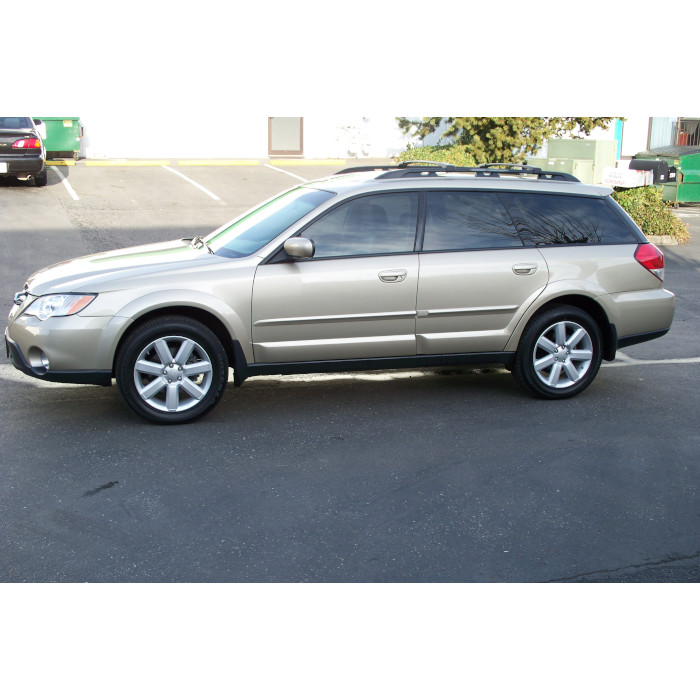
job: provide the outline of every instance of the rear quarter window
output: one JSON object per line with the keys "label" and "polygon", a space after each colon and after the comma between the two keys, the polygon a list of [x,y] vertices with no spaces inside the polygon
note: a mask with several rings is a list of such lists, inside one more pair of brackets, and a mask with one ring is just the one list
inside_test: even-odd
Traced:
{"label": "rear quarter window", "polygon": [[529,246],[587,244],[619,244],[640,242],[640,237],[607,198],[560,195],[520,193],[501,193],[500,196],[525,244]]}

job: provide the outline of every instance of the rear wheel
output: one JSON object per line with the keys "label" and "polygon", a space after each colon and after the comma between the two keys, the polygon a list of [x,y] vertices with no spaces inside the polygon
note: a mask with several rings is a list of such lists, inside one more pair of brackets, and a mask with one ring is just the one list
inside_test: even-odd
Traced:
{"label": "rear wheel", "polygon": [[46,167],[42,172],[33,176],[34,183],[36,187],[42,187],[47,185],[48,179],[48,172]]}
{"label": "rear wheel", "polygon": [[152,422],[164,424],[184,423],[200,418],[211,410],[223,395],[228,375],[228,364],[225,350],[216,335],[204,325],[187,317],[169,316],[147,321],[129,336],[120,350],[116,363],[116,379],[122,398],[133,411]]}
{"label": "rear wheel", "polygon": [[589,314],[575,307],[560,305],[543,311],[531,320],[522,336],[512,371],[516,378],[534,395],[541,398],[555,399],[568,398],[581,392],[591,383],[597,374],[602,360],[602,336],[597,324]]}

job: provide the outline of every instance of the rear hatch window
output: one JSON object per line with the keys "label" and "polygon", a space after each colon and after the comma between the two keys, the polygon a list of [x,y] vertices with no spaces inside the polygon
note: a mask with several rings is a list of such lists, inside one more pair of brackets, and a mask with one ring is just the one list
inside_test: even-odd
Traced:
{"label": "rear hatch window", "polygon": [[542,194],[514,193],[499,193],[521,237],[526,245],[617,244],[640,242],[640,236],[636,231],[619,213],[608,198]]}

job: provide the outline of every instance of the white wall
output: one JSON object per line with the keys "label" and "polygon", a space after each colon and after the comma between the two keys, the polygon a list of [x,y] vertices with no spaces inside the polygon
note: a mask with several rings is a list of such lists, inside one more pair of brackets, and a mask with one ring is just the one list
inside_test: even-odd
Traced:
{"label": "white wall", "polygon": [[405,149],[408,138],[402,134],[394,116],[336,117],[313,117],[304,117],[304,155],[308,158],[341,158],[368,157],[381,158],[394,156]]}
{"label": "white wall", "polygon": [[[84,137],[81,144],[81,156],[90,158],[266,158],[268,154],[268,117],[264,115],[232,115],[228,110],[213,114],[202,112],[200,116],[180,115],[175,111],[158,113],[128,112],[113,112],[106,109],[93,109],[79,115],[84,128]],[[304,157],[311,158],[395,157],[408,143],[418,141],[402,133],[394,116],[385,115],[343,117],[338,115],[320,116],[304,116]],[[622,158],[630,158],[637,152],[646,149],[649,117],[630,117],[623,124]],[[614,131],[595,129],[588,138],[595,139],[614,139]],[[423,142],[428,146],[436,143],[440,135],[439,131]],[[546,156],[546,145],[540,154]]]}
{"label": "white wall", "polygon": [[[263,115],[244,116],[225,114],[212,115],[203,113],[200,118],[180,117],[174,112],[152,115],[147,115],[93,111],[79,115],[85,131],[81,146],[81,156],[92,158],[266,158],[268,154],[268,117]],[[309,158],[392,157],[403,150],[409,139],[402,134],[393,116],[352,117],[304,116],[304,157]]]}
{"label": "white wall", "polygon": [[178,117],[177,112],[165,112],[158,114],[143,114],[136,110],[132,113],[88,112],[79,115],[85,131],[80,153],[87,158],[251,158],[267,157],[267,117],[252,118],[220,114],[214,115],[203,112],[199,117]]}

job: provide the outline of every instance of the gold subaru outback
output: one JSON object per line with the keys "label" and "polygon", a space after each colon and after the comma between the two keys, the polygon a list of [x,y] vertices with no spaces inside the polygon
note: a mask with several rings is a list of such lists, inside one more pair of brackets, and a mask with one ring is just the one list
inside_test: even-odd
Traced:
{"label": "gold subaru outback", "polygon": [[664,258],[610,196],[611,189],[582,184],[570,175],[521,166],[463,168],[437,163],[412,162],[392,166],[351,168],[282,193],[204,237],[135,247],[69,260],[36,272],[15,297],[5,335],[8,354],[19,371],[49,381],[110,385],[114,378],[124,401],[140,416],[156,423],[182,423],[206,415],[222,397],[232,367],[234,386],[255,375],[496,363],[503,365],[537,398],[567,399],[584,390],[595,378],[602,360],[613,361],[618,348],[660,337],[668,331],[674,314],[674,295],[663,288]]}

